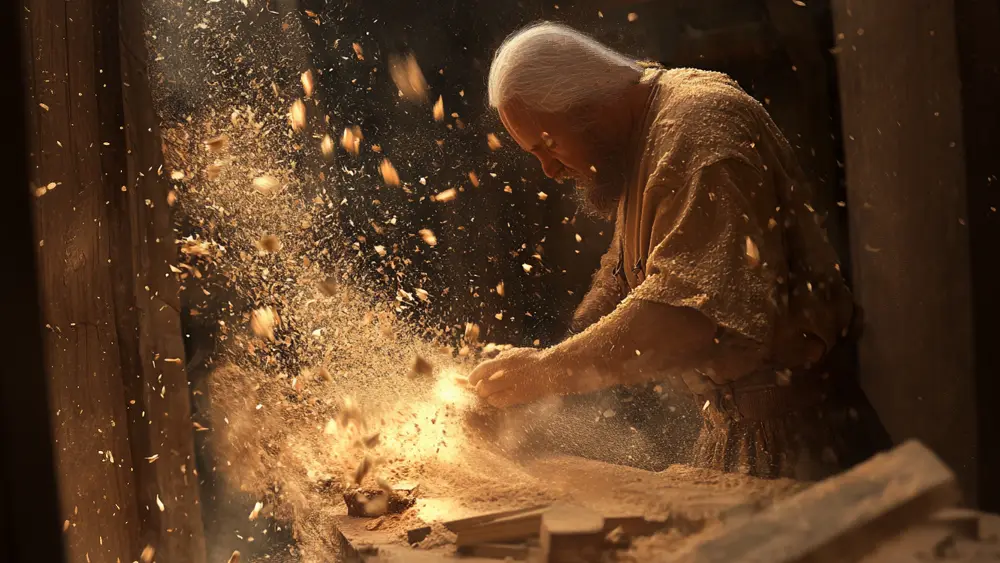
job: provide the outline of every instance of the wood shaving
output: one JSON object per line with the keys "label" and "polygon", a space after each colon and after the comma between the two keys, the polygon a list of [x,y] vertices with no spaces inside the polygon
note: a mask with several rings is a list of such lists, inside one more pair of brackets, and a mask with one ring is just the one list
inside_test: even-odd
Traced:
{"label": "wood shaving", "polygon": [[352,47],[358,60],[363,62],[364,58],[363,47],[361,46],[358,42],[352,43]]}
{"label": "wood shaving", "polygon": [[228,561],[228,563],[240,563],[241,558],[241,554],[238,550],[233,552]]}
{"label": "wood shaving", "polygon": [[257,519],[263,506],[264,506],[263,502],[257,501],[254,507],[250,513],[248,517],[248,521],[253,521]]}
{"label": "wood shaving", "polygon": [[475,187],[479,187],[480,183],[479,179],[477,175],[474,171],[470,171],[468,174],[470,181],[473,185]]}

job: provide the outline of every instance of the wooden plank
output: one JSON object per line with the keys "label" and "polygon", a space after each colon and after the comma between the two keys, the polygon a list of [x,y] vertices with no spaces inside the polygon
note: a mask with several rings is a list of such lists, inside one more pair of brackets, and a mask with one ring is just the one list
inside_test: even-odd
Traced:
{"label": "wooden plank", "polygon": [[706,563],[731,561],[738,557],[743,562],[775,563],[813,561],[841,561],[870,552],[879,541],[897,534],[911,525],[924,521],[935,512],[955,504],[960,497],[953,473],[929,450],[917,442],[910,441],[885,454],[881,454],[843,474],[823,481],[796,495],[764,510],[753,518],[726,527],[715,537],[679,555],[676,560]]}
{"label": "wooden plank", "polygon": [[465,528],[458,532],[456,542],[458,546],[486,543],[518,541],[537,536],[540,532],[542,516],[548,508],[521,513],[517,515],[494,519],[476,526]]}
{"label": "wooden plank", "polygon": [[444,522],[443,525],[451,531],[456,533],[461,531],[466,530],[494,521],[502,519],[541,511],[547,508],[549,505],[537,505],[533,506],[517,509],[496,512],[455,520]]}
{"label": "wooden plank", "polygon": [[569,504],[557,504],[545,511],[542,516],[540,533],[543,560],[552,563],[579,563],[599,560],[603,548],[605,533],[605,519],[599,513],[588,510],[582,507]]}

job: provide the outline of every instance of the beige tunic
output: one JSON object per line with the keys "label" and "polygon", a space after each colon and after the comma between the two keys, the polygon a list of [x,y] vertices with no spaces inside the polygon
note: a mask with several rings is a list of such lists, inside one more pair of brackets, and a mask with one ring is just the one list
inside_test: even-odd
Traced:
{"label": "beige tunic", "polygon": [[[800,367],[808,340],[828,351],[850,324],[854,305],[818,216],[811,206],[809,189],[789,145],[761,105],[724,74],[688,69],[649,69],[641,80],[654,86],[636,144],[635,161],[619,209],[612,253],[620,254],[620,278],[633,298],[698,309],[732,336],[762,349],[771,366]],[[726,379],[709,372],[708,378],[716,384],[729,383]]]}

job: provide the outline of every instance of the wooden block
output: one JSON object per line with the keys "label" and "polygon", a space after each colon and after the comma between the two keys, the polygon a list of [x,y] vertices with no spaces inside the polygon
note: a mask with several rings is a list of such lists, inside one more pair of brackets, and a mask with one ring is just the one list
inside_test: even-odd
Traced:
{"label": "wooden block", "polygon": [[909,528],[897,536],[886,540],[856,563],[877,563],[885,561],[891,561],[895,563],[917,563],[921,561],[932,561],[941,559],[940,555],[947,555],[950,547],[954,545],[954,538],[955,532],[945,525],[924,523]]}
{"label": "wooden block", "polygon": [[542,515],[547,509],[527,511],[511,516],[489,520],[477,525],[461,524],[457,534],[456,545],[463,546],[485,543],[520,541],[535,536],[539,535]]}
{"label": "wooden block", "polygon": [[443,524],[446,528],[455,533],[482,525],[492,521],[501,519],[545,510],[549,505],[538,505],[534,506],[517,509],[486,514],[445,522]]}
{"label": "wooden block", "polygon": [[407,531],[407,542],[411,545],[419,543],[431,533],[432,529],[429,525],[417,528],[411,529]]}
{"label": "wooden block", "polygon": [[876,545],[915,524],[926,521],[933,513],[956,504],[960,497],[954,474],[928,449],[916,441],[909,441],[887,453],[878,455],[847,472],[819,483],[758,513],[755,517],[728,525],[716,536],[676,556],[675,561],[695,561],[707,563],[733,561],[771,563],[796,562],[845,561],[856,559],[872,551]]}
{"label": "wooden block", "polygon": [[551,563],[581,563],[599,561],[604,548],[605,530],[605,518],[599,514],[582,507],[568,504],[556,504],[542,514],[541,521],[541,544],[544,561]]}
{"label": "wooden block", "polygon": [[957,534],[967,539],[976,540],[981,539],[980,528],[980,522],[984,514],[974,510],[957,508],[953,508],[940,511],[931,516],[929,523],[943,526],[953,531]]}
{"label": "wooden block", "polygon": [[524,560],[528,558],[529,552],[529,547],[525,544],[484,543],[458,547],[458,553],[465,556],[476,557],[481,557],[495,559]]}

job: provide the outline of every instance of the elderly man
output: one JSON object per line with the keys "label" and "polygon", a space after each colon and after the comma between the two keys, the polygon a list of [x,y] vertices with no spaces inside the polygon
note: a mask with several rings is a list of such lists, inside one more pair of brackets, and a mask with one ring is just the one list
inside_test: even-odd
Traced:
{"label": "elderly man", "polygon": [[574,317],[575,335],[550,349],[515,349],[477,367],[469,378],[480,396],[494,406],[505,407],[556,394],[586,393],[615,385],[665,380],[691,392],[702,407],[704,421],[692,461],[698,465],[762,476],[821,477],[870,453],[855,410],[848,403],[859,395],[833,364],[834,351],[851,326],[855,308],[833,251],[810,204],[808,186],[789,145],[761,105],[724,74],[688,69],[667,70],[633,60],[564,25],[543,22],[509,36],[496,54],[489,75],[489,101],[518,145],[537,157],[549,178],[575,180],[590,210],[617,222],[613,242]]}

